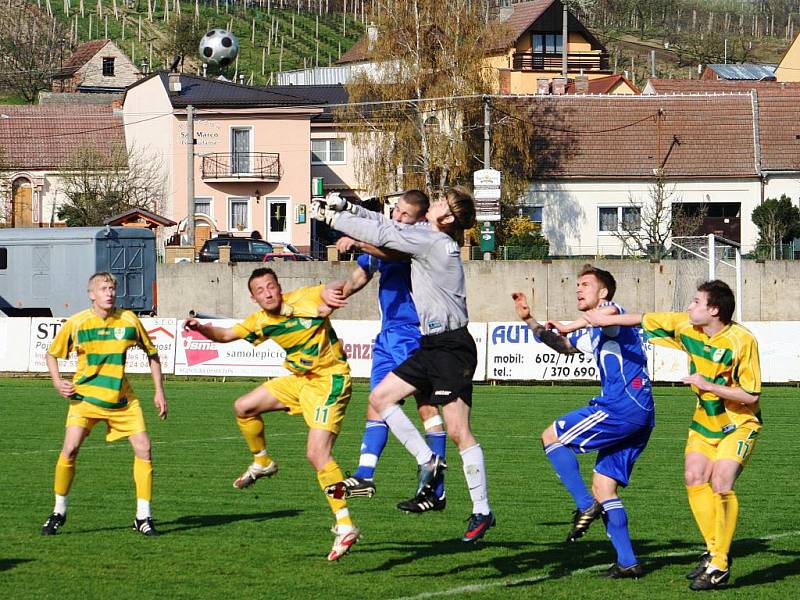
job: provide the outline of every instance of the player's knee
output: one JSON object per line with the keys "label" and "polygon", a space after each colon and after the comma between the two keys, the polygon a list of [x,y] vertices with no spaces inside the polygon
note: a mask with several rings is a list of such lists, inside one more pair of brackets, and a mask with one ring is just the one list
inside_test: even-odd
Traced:
{"label": "player's knee", "polygon": [[541,440],[544,447],[556,442],[557,438],[554,432],[552,427],[548,427],[541,433]]}
{"label": "player's knee", "polygon": [[712,491],[716,494],[721,494],[729,492],[733,489],[734,482],[729,477],[723,476],[718,476],[714,474],[711,479],[711,485]]}
{"label": "player's knee", "polygon": [[255,413],[252,408],[247,401],[245,397],[239,397],[234,403],[234,412],[237,417],[247,417],[254,416]]}
{"label": "player's knee", "polygon": [[684,473],[684,480],[686,486],[694,486],[703,484],[708,482],[708,477],[702,470],[698,469],[686,469]]}
{"label": "player's knee", "polygon": [[80,444],[69,443],[65,443],[62,449],[61,454],[65,459],[70,460],[74,460],[77,456],[80,448]]}

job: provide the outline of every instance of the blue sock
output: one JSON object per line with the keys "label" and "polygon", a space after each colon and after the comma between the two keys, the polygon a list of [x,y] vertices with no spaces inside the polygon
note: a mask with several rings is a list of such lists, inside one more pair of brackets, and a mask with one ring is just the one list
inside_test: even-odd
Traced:
{"label": "blue sock", "polygon": [[[446,432],[442,431],[440,432],[426,432],[425,437],[427,443],[433,452],[443,458],[445,457],[447,436]],[[444,478],[442,480],[434,490],[437,498],[443,498],[445,493]]]}
{"label": "blue sock", "polygon": [[545,454],[552,464],[559,478],[573,498],[579,510],[584,511],[594,503],[594,499],[584,483],[575,454],[572,450],[564,446],[559,441],[545,447]]}
{"label": "blue sock", "polygon": [[617,563],[623,567],[630,567],[638,562],[633,550],[629,534],[627,514],[622,502],[619,498],[613,498],[602,503],[606,517],[606,522],[607,534],[611,541],[617,553]]}
{"label": "blue sock", "polygon": [[361,446],[361,451],[358,468],[353,476],[358,478],[372,480],[378,460],[388,441],[388,426],[384,421],[374,420],[367,420]]}

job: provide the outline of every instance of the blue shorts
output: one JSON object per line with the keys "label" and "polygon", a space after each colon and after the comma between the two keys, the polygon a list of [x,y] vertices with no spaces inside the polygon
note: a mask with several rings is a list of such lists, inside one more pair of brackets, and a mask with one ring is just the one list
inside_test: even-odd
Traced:
{"label": "blue shorts", "polygon": [[417,325],[400,325],[387,330],[381,330],[376,337],[373,350],[370,384],[372,390],[392,371],[409,357],[415,351],[419,348],[421,334]]}
{"label": "blue shorts", "polygon": [[561,444],[571,449],[576,453],[599,451],[594,471],[614,479],[624,487],[628,484],[635,462],[646,446],[653,428],[652,426],[632,423],[615,418],[597,406],[588,406],[563,415],[554,421],[553,428]]}

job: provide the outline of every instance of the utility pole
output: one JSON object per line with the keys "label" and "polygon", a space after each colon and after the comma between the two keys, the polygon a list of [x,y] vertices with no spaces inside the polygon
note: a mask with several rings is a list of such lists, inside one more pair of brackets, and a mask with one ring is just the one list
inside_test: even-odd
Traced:
{"label": "utility pole", "polygon": [[652,78],[656,78],[656,52],[655,50],[651,50],[651,76]]}
{"label": "utility pole", "polygon": [[[484,166],[483,173],[491,171],[491,105],[489,96],[483,96],[484,112]],[[483,251],[483,261],[489,261],[492,259],[492,253],[495,249],[495,232],[494,223],[489,220],[484,220],[480,232],[481,241],[480,244]],[[499,205],[500,189],[498,180],[498,185],[496,189],[497,195],[498,211],[499,213]],[[476,185],[475,194],[479,195],[478,185]],[[484,201],[476,197],[476,202]],[[479,182],[476,177],[476,184]]]}
{"label": "utility pole", "polygon": [[194,261],[195,238],[195,203],[194,198],[195,194],[194,175],[194,126],[193,117],[194,109],[192,105],[187,105],[187,172],[187,223],[186,227],[187,245],[193,247],[193,259]]}
{"label": "utility pole", "polygon": [[490,130],[491,122],[491,108],[489,96],[483,96],[484,110],[484,169],[488,169],[492,167],[490,165],[491,159],[491,134]]}
{"label": "utility pole", "polygon": [[568,74],[568,12],[566,3],[563,4],[562,23],[562,76],[566,81]]}

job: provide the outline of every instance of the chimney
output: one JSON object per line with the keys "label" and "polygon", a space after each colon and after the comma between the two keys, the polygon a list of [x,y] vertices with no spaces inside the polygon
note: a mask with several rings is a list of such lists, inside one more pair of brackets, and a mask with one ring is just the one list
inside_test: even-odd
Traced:
{"label": "chimney", "polygon": [[589,80],[588,75],[582,74],[575,76],[574,82],[575,84],[575,94],[588,94],[589,90]]}
{"label": "chimney", "polygon": [[367,29],[368,51],[373,51],[374,46],[378,39],[378,28],[373,24],[375,23],[370,23]]}
{"label": "chimney", "polygon": [[181,88],[180,73],[174,72],[170,72],[168,75],[168,89],[170,95],[179,95],[181,92]]}
{"label": "chimney", "polygon": [[550,95],[550,78],[538,78],[537,81],[536,93],[539,95]]}
{"label": "chimney", "polygon": [[552,95],[561,95],[565,94],[566,90],[566,79],[562,77],[556,77],[558,78],[553,78],[552,83]]}

